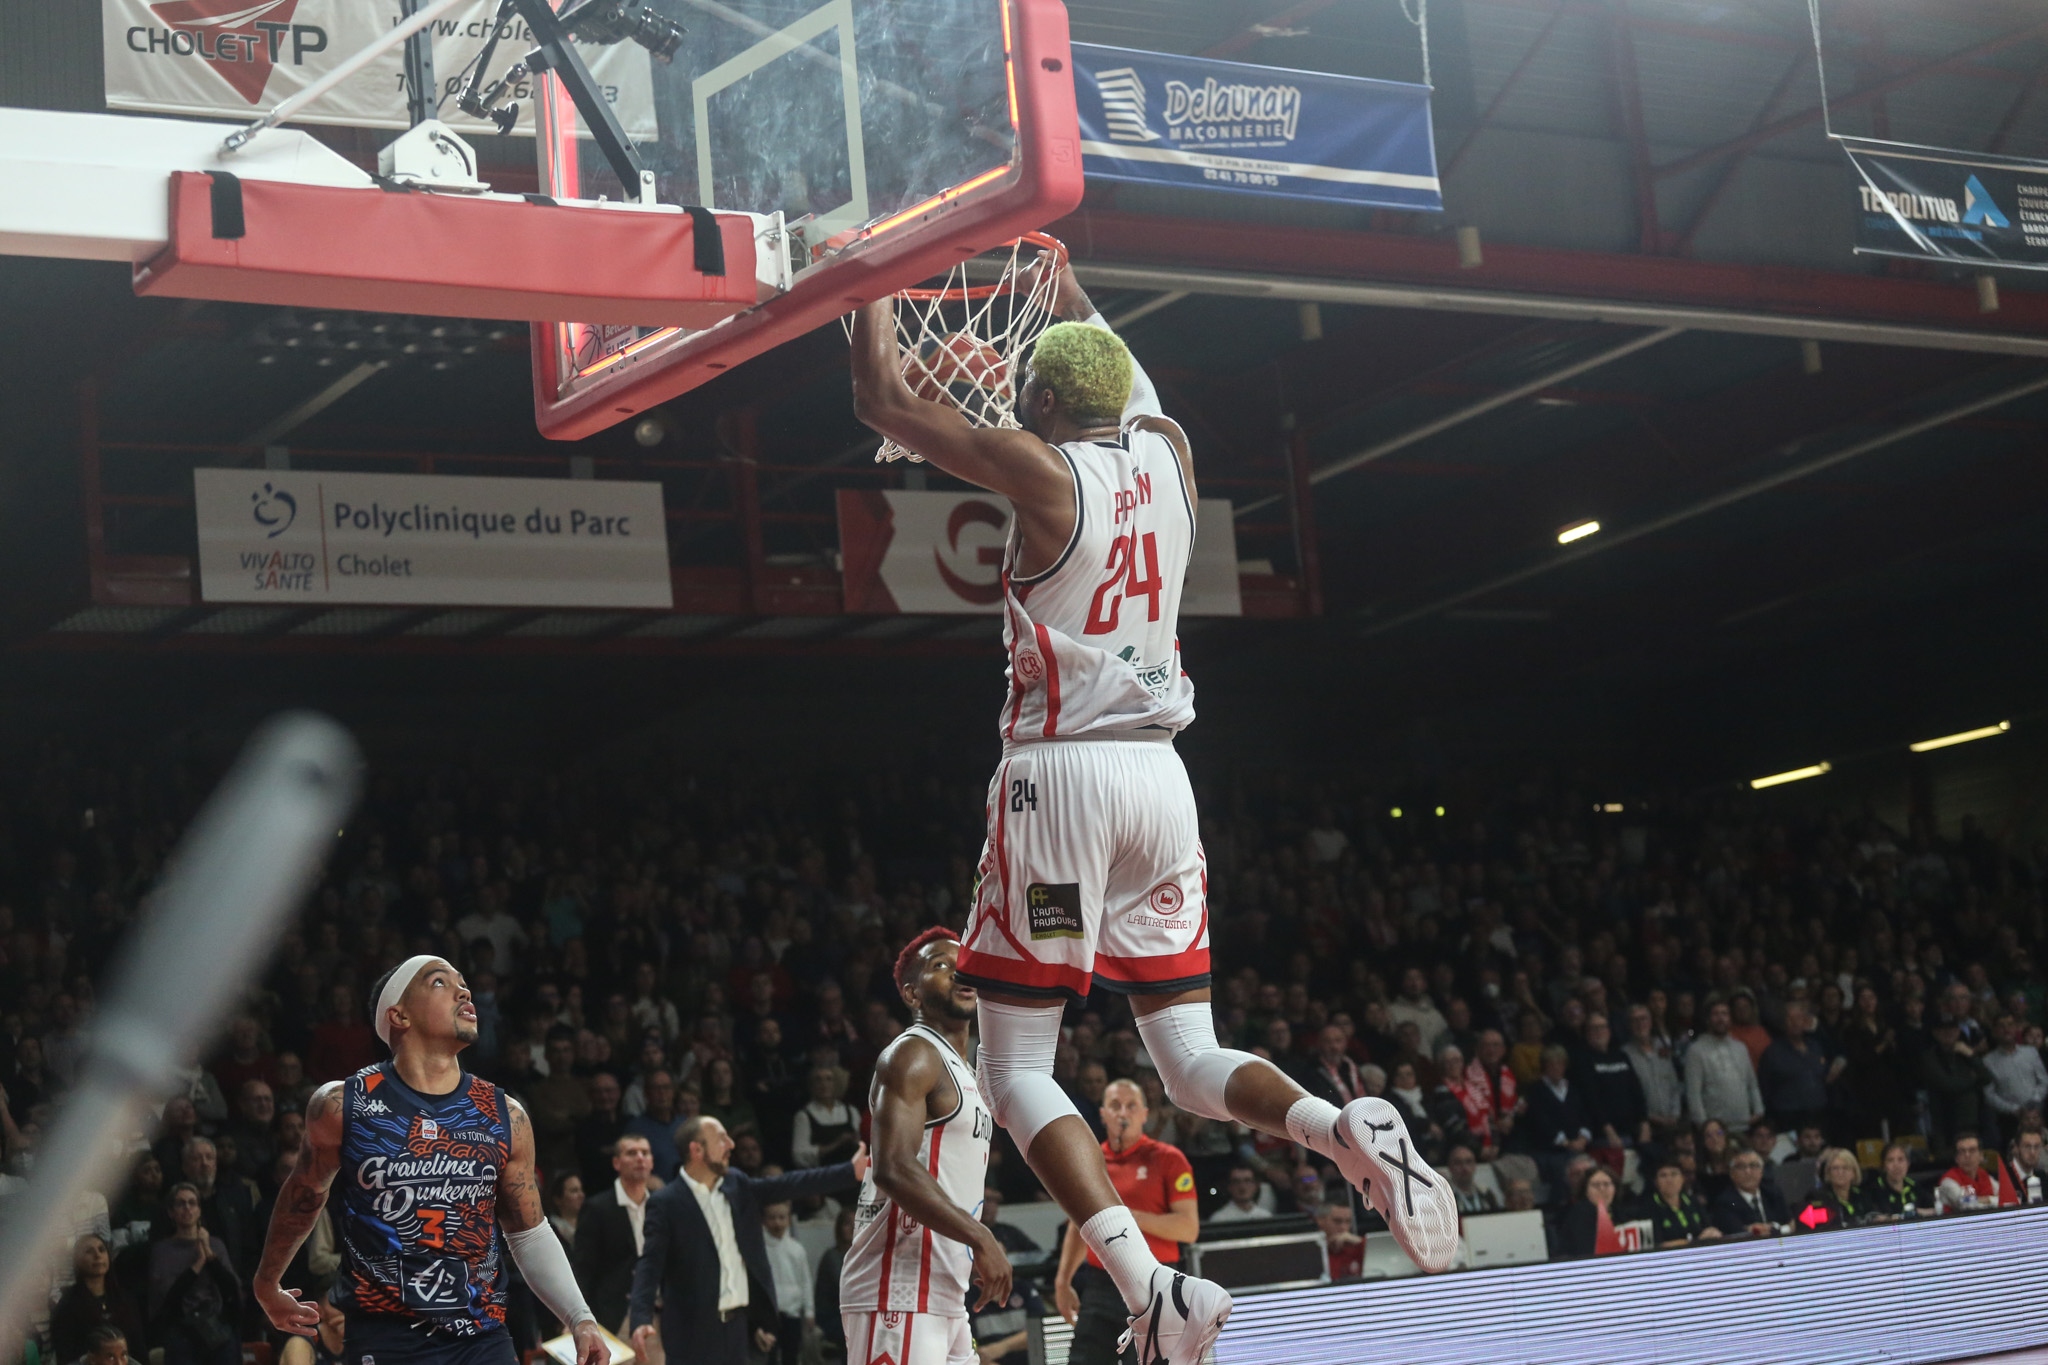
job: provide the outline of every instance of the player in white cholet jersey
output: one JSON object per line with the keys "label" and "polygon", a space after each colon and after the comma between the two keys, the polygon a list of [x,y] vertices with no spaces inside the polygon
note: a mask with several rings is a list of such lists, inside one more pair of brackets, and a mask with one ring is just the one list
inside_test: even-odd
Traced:
{"label": "player in white cholet jersey", "polygon": [[1342,1109],[1311,1096],[1268,1061],[1217,1045],[1210,1005],[1206,875],[1192,790],[1171,741],[1192,719],[1192,688],[1179,664],[1176,615],[1194,530],[1194,465],[1184,432],[1161,414],[1150,383],[1065,271],[1054,304],[1063,319],[1038,339],[1016,401],[1020,431],[974,427],[953,407],[916,398],[903,379],[890,298],[864,307],[855,317],[852,363],[856,415],[868,425],[951,474],[1010,499],[1013,517],[1004,563],[1010,687],[1002,708],[1003,756],[987,795],[988,836],[975,903],[960,951],[959,976],[981,990],[979,1080],[990,1109],[1118,1285],[1143,1365],[1198,1365],[1232,1307],[1222,1288],[1163,1266],[1146,1249],[1140,1219],[1118,1201],[1092,1134],[1051,1074],[1063,1005],[1098,986],[1130,995],[1140,1034],[1173,1102],[1187,1111],[1285,1136],[1332,1160],[1387,1220],[1394,1238],[1425,1271],[1447,1269],[1459,1238],[1456,1206],[1447,1183],[1420,1161],[1397,1109],[1369,1096]]}
{"label": "player in white cholet jersey", "polygon": [[913,1012],[913,1023],[879,1057],[870,1096],[875,1159],[858,1197],[854,1238],[841,1270],[840,1303],[850,1365],[976,1365],[967,1314],[972,1290],[979,1290],[982,1305],[1009,1299],[1011,1266],[992,1233],[978,1220],[994,1123],[964,1056],[976,1006],[974,990],[956,979],[957,938],[943,928],[926,931],[904,949],[895,967],[899,991]]}
{"label": "player in white cholet jersey", "polygon": [[1196,530],[1194,502],[1180,448],[1155,420],[1124,425],[1111,438],[1063,443],[1057,449],[1071,470],[1075,499],[1072,535],[1053,566],[1031,575],[1020,571],[1018,529],[1013,526],[1004,557],[1005,637],[1009,691],[1000,722],[1006,744],[1150,728],[1176,733],[1193,721],[1193,685],[1181,665],[1177,627],[1180,599]]}

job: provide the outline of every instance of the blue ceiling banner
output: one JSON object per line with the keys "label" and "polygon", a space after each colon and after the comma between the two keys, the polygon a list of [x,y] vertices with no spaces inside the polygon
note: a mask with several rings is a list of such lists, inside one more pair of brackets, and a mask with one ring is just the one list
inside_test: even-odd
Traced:
{"label": "blue ceiling banner", "polygon": [[1438,212],[1442,210],[1430,112],[1430,89],[1425,86],[1076,43],[1073,52],[1084,169],[1089,179],[1180,185],[1262,195]]}
{"label": "blue ceiling banner", "polygon": [[1857,175],[1858,212],[1854,251],[1862,254],[1932,258],[1971,265],[2048,270],[2048,163],[1988,154],[1951,151],[1836,136]]}

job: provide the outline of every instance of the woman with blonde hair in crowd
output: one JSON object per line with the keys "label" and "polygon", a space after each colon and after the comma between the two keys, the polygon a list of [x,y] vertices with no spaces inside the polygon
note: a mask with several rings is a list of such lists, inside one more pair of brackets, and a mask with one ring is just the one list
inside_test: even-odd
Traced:
{"label": "woman with blonde hair in crowd", "polygon": [[1812,1231],[1840,1229],[1865,1221],[1876,1211],[1861,1189],[1862,1171],[1856,1156],[1845,1148],[1828,1148],[1816,1160],[1817,1187],[1793,1220],[1796,1226]]}

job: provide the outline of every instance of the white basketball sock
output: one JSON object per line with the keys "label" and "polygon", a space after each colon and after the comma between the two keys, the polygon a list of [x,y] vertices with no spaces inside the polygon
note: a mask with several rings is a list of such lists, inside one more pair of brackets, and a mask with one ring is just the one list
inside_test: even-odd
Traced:
{"label": "white basketball sock", "polygon": [[1328,1158],[1336,1159],[1338,1149],[1334,1141],[1334,1131],[1341,1111],[1328,1101],[1309,1095],[1294,1103],[1284,1118],[1288,1136],[1297,1143]]}
{"label": "white basketball sock", "polygon": [[1083,1223],[1080,1230],[1083,1240],[1101,1261],[1115,1283],[1130,1312],[1139,1313],[1150,1303],[1152,1274],[1160,1265],[1150,1248],[1131,1211],[1121,1203],[1102,1210]]}

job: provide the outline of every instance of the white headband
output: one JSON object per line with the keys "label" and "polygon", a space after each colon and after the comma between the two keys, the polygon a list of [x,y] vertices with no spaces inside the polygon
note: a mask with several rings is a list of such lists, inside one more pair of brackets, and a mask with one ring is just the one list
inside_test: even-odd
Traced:
{"label": "white headband", "polygon": [[391,1046],[390,1027],[387,1017],[389,1010],[398,1003],[419,973],[430,965],[445,962],[438,955],[416,955],[404,962],[391,974],[378,999],[373,1023],[377,1034],[387,1047]]}

